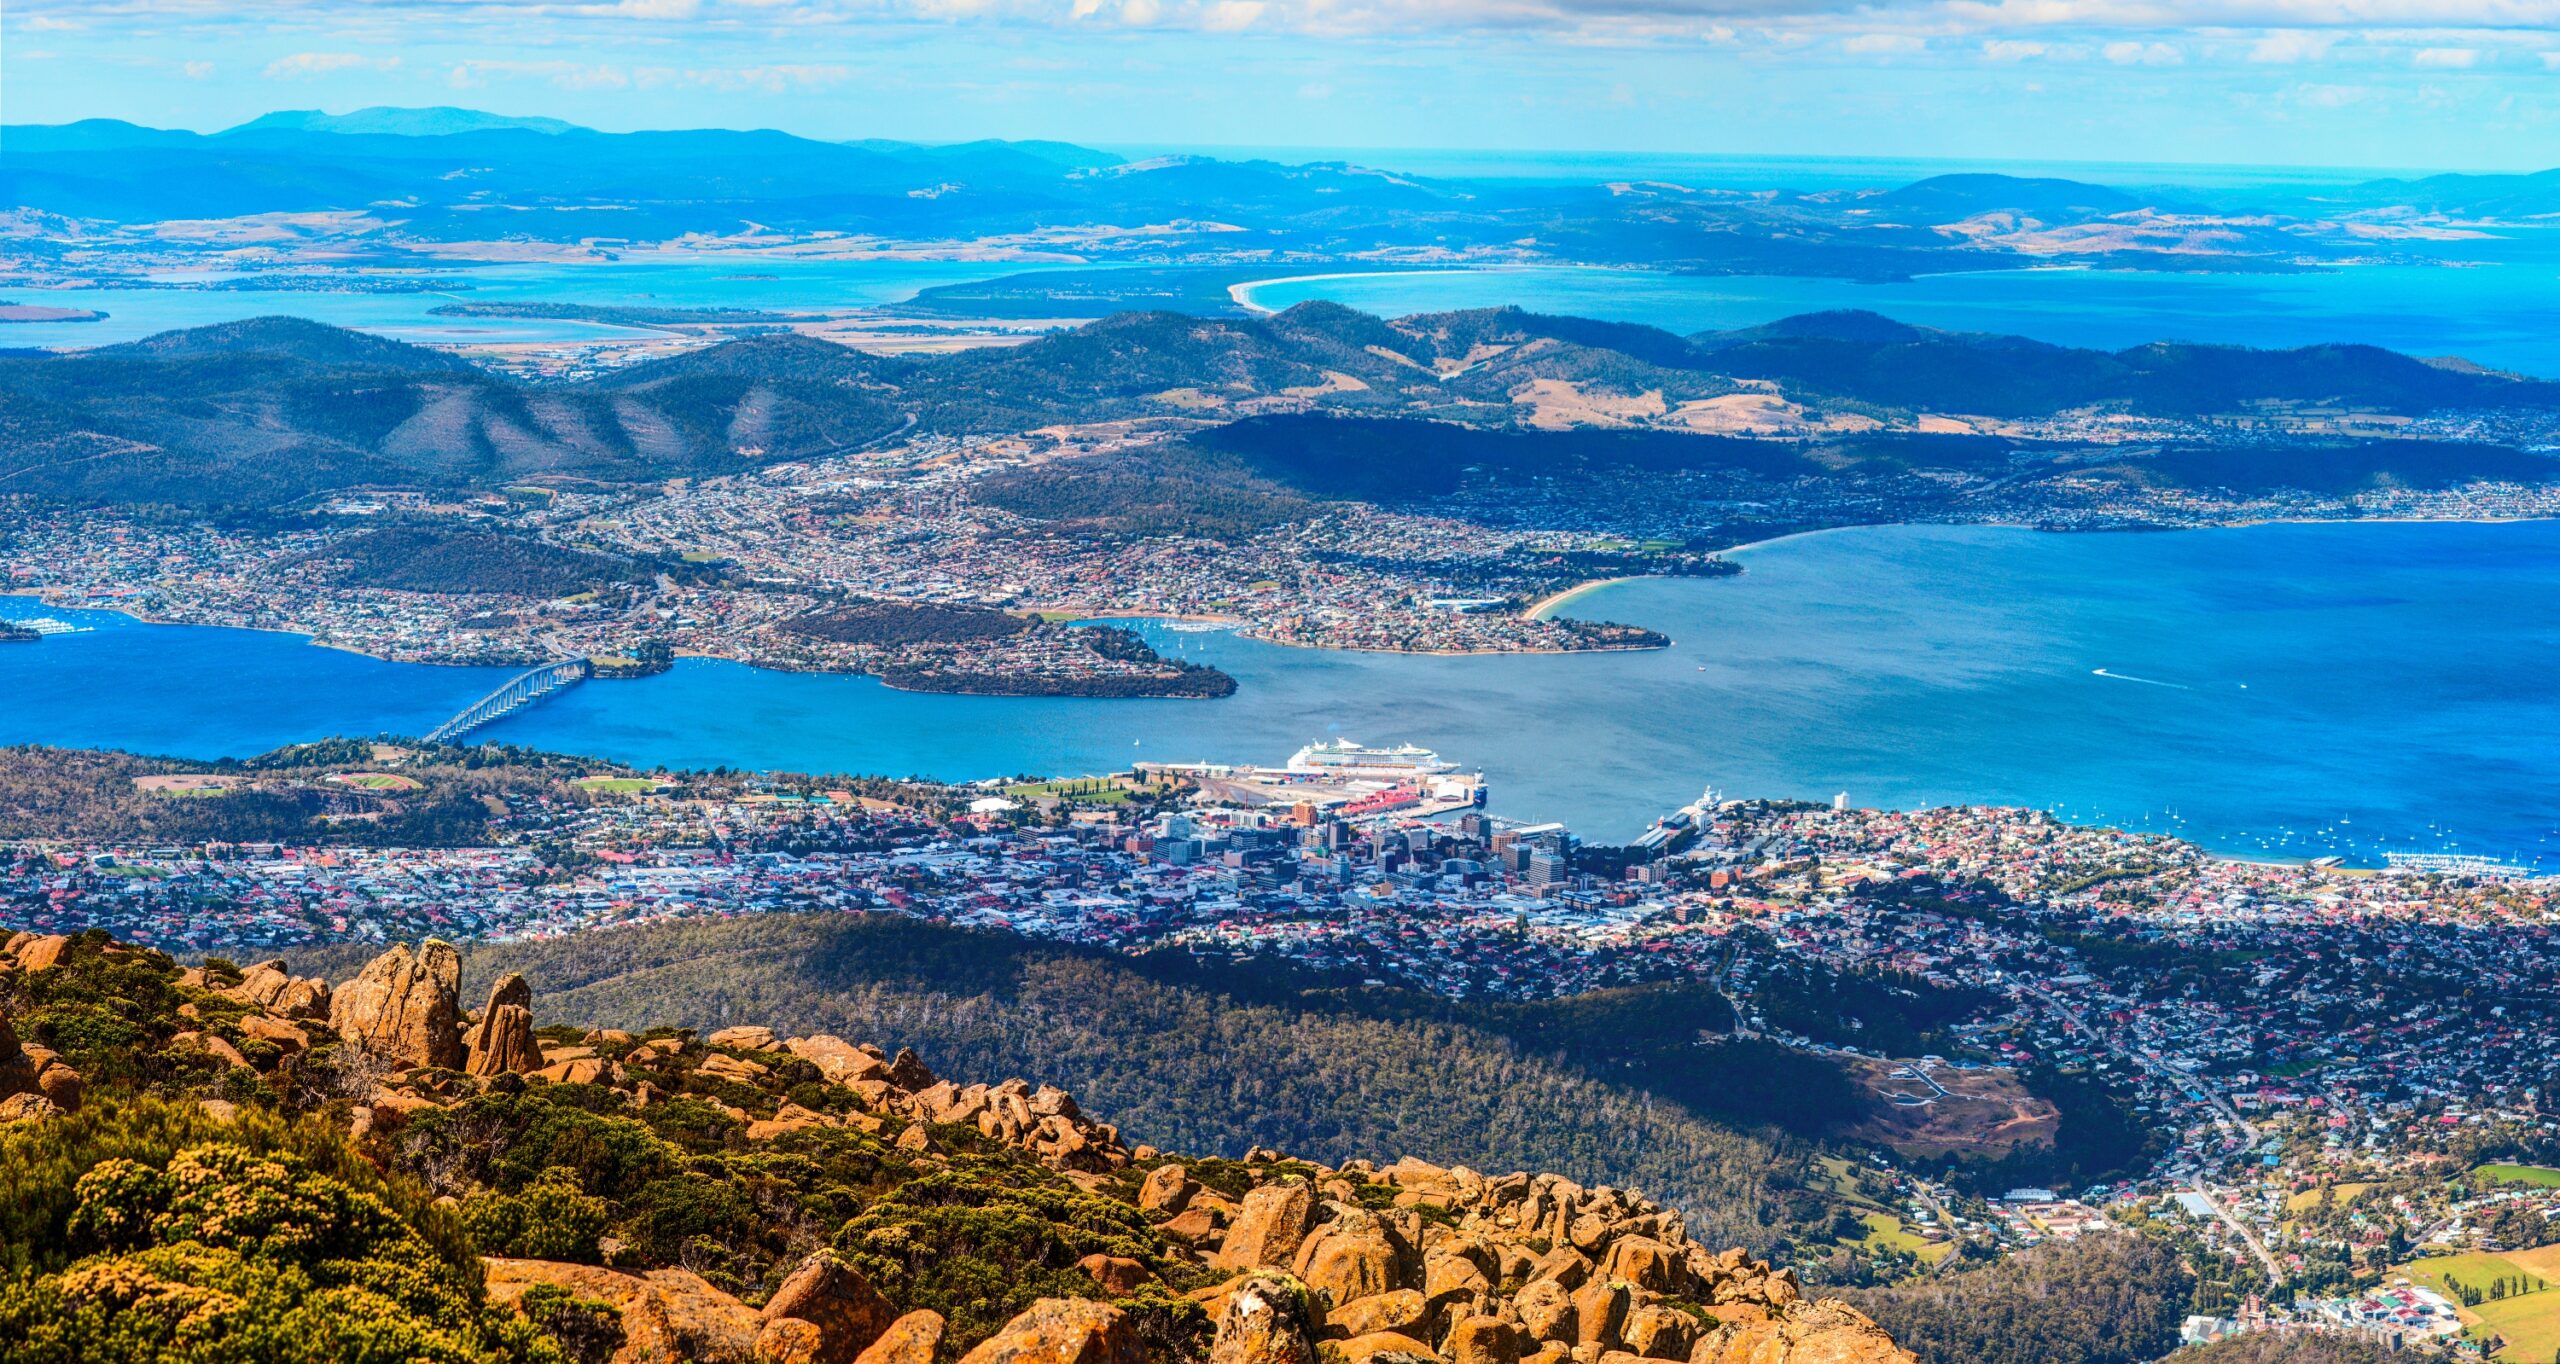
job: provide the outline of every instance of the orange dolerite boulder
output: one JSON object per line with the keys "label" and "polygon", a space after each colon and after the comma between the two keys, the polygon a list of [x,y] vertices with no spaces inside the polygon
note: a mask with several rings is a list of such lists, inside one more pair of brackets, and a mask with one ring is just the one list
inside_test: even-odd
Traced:
{"label": "orange dolerite boulder", "polygon": [[1914,1355],[1898,1346],[1876,1323],[1842,1304],[1825,1300],[1790,1315],[1745,1325],[1723,1327],[1702,1339],[1690,1355],[1691,1364],[1916,1364]]}
{"label": "orange dolerite boulder", "polygon": [[1304,1237],[1294,1263],[1295,1274],[1313,1290],[1338,1307],[1406,1286],[1399,1282],[1400,1267],[1409,1256],[1383,1220],[1370,1211],[1344,1204],[1330,1204],[1331,1218]]}
{"label": "orange dolerite boulder", "polygon": [[889,1062],[833,1035],[821,1034],[811,1037],[790,1039],[784,1046],[790,1053],[815,1064],[828,1083],[849,1084],[857,1080],[883,1077],[889,1072]]}
{"label": "orange dolerite boulder", "polygon": [[[761,1336],[758,1348],[801,1364],[849,1364],[886,1332],[899,1315],[863,1274],[833,1252],[822,1250],[804,1260],[775,1291],[759,1316],[764,1334],[791,1340],[792,1350],[766,1349]],[[814,1333],[781,1323],[805,1323]]]}
{"label": "orange dolerite boulder", "polygon": [[1442,1353],[1454,1364],[1517,1364],[1525,1345],[1518,1328],[1502,1318],[1487,1314],[1475,1314],[1459,1318],[1450,1328]]}
{"label": "orange dolerite boulder", "polygon": [[47,970],[56,965],[70,944],[68,935],[35,935],[22,933],[13,937],[11,951],[19,968],[30,971]]}
{"label": "orange dolerite boulder", "polygon": [[1392,1361],[1434,1361],[1440,1358],[1428,1345],[1405,1334],[1381,1331],[1349,1338],[1329,1348],[1339,1352],[1346,1364],[1388,1364]]}
{"label": "orange dolerite boulder", "polygon": [[962,1357],[960,1364],[1145,1364],[1145,1351],[1122,1311],[1091,1300],[1052,1298],[1040,1300]]}
{"label": "orange dolerite boulder", "polygon": [[450,943],[429,938],[414,953],[405,945],[397,946],[367,964],[357,978],[332,991],[329,1021],[342,1039],[402,1065],[459,1069],[464,1061],[458,1002],[460,968],[458,952]]}
{"label": "orange dolerite boulder", "polygon": [[1430,1315],[1430,1307],[1420,1292],[1412,1289],[1396,1289],[1365,1296],[1347,1303],[1337,1301],[1326,1313],[1324,1333],[1330,1336],[1350,1338],[1386,1332],[1413,1336],[1422,1332]]}
{"label": "orange dolerite boulder", "polygon": [[239,984],[219,992],[227,997],[250,1004],[279,1017],[319,1019],[328,1016],[332,993],[326,983],[315,978],[297,979],[289,974],[283,961],[274,960],[253,965],[244,970]]}
{"label": "orange dolerite boulder", "polygon": [[1304,1294],[1299,1287],[1267,1274],[1249,1276],[1228,1295],[1218,1318],[1207,1364],[1315,1364],[1316,1353],[1310,1331]]}
{"label": "orange dolerite boulder", "polygon": [[660,1270],[641,1275],[590,1266],[547,1261],[493,1258],[485,1259],[489,1299],[503,1306],[536,1284],[555,1284],[579,1295],[605,1302],[619,1311],[626,1341],[612,1358],[614,1364],[752,1364],[759,1323],[754,1311],[699,1277],[683,1270]]}
{"label": "orange dolerite boulder", "polygon": [[1314,1207],[1312,1192],[1303,1182],[1292,1181],[1261,1186],[1248,1193],[1216,1256],[1211,1259],[1212,1267],[1238,1269],[1289,1267],[1305,1236]]}
{"label": "orange dolerite boulder", "polygon": [[856,1359],[856,1364],[932,1364],[946,1324],[941,1314],[930,1310],[917,1310],[901,1316],[870,1346]]}

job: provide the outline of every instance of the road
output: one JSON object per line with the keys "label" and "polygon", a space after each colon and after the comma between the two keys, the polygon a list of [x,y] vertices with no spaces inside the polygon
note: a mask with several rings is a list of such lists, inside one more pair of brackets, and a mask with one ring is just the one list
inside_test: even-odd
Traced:
{"label": "road", "polygon": [[2117,1058],[2145,1072],[2179,1092],[2191,1094],[2205,1103],[2218,1129],[2229,1135],[2239,1135],[2245,1147],[2254,1148],[2260,1139],[2259,1130],[2227,1102],[2221,1094],[2203,1080],[2172,1068],[2154,1053],[2137,1052],[2090,1024],[2082,1011],[2060,1001],[2042,988],[2021,983],[2018,990],[2037,999],[2069,1025],[2107,1048]]}
{"label": "road", "polygon": [[2191,1189],[2208,1202],[2219,1219],[2242,1239],[2259,1262],[2273,1284],[2282,1284],[2287,1277],[2281,1265],[2248,1225],[2229,1210],[2200,1173],[2191,1181]]}

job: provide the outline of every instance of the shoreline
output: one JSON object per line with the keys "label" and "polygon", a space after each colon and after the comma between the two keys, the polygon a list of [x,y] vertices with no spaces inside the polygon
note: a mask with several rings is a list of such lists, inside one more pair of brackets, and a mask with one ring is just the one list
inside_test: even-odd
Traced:
{"label": "shoreline", "polygon": [[1272,316],[1281,311],[1252,301],[1252,291],[1269,286],[1410,275],[1425,276],[1487,274],[1539,269],[1609,270],[1617,267],[1514,263],[1483,266],[1448,266],[1408,269],[1343,270],[1247,280],[1227,286],[1227,296],[1234,305],[1255,316]]}

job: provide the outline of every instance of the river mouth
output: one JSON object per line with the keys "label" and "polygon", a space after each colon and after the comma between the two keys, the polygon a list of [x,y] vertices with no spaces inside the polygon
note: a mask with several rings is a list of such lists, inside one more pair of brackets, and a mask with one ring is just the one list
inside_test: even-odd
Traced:
{"label": "river mouth", "polygon": [[[2047,808],[2074,820],[2181,834],[2229,855],[2376,862],[2384,851],[2458,851],[2560,867],[2560,524],[2355,523],[2145,534],[2051,534],[1987,528],[1877,526],[1785,540],[1746,550],[1738,578],[1614,583],[1575,599],[1575,615],[1649,626],[1674,638],[1669,650],[1583,655],[1424,657],[1293,649],[1169,622],[1136,623],[1163,654],[1229,671],[1241,690],[1219,701],[998,698],[898,692],[865,677],[774,672],[691,658],[658,677],[584,685],[479,731],[479,737],[642,764],[912,775],[954,780],[1117,771],[1138,760],[1276,762],[1317,737],[1423,745],[1488,776],[1495,812],[1568,822],[1592,842],[1623,841],[1709,784],[1727,793],[1903,807],[1977,802]],[[0,740],[236,757],[329,734],[422,733],[504,681],[507,671],[389,664],[258,632],[144,625],[92,612],[96,630],[0,648]],[[66,614],[22,598],[0,600],[0,615]]]}

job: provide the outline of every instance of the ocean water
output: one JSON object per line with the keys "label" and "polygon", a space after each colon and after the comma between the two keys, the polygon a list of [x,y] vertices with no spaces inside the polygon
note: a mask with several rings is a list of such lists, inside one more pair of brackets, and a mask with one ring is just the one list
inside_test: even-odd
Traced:
{"label": "ocean water", "polygon": [[2281,348],[2338,341],[2371,344],[2422,356],[2458,355],[2489,367],[2560,379],[2560,261],[2560,229],[2513,229],[2492,240],[2429,244],[2425,263],[2364,265],[2287,275],[2199,274],[2070,269],[1946,273],[1891,284],[1773,276],[1684,276],[1638,270],[1556,267],[1283,277],[1245,291],[1252,305],[1276,310],[1320,298],[1384,316],[1514,304],[1533,311],[1647,324],[1682,333],[1753,326],[1800,313],[1863,308],[1918,325],[1952,330],[2022,335],[2051,343],[2114,350],[2162,340]]}
{"label": "ocean water", "polygon": [[[1702,789],[1902,807],[1980,801],[2051,808],[2078,820],[2179,832],[2234,855],[2377,859],[2384,850],[2460,850],[2560,867],[2560,527],[2560,523],[2498,525],[2318,525],[2153,534],[2056,535],[1988,528],[1881,527],[1781,540],[1740,554],[1749,571],[1732,579],[1636,581],[1596,590],[1575,602],[1574,614],[1646,624],[1674,637],[1670,650],[1612,655],[1432,658],[1301,650],[1148,624],[1160,649],[1230,670],[1242,689],[1226,701],[1094,701],[933,696],[892,691],[869,679],[769,672],[701,659],[649,680],[590,683],[485,731],[490,738],[649,763],[977,778],[1115,771],[1138,759],[1276,762],[1318,736],[1425,744],[1488,774],[1497,813],[1569,821],[1588,838],[1620,841]],[[502,673],[378,664],[271,634],[137,625],[104,616],[95,632],[0,648],[0,741],[78,743],[214,756],[330,733],[420,732],[495,684]],[[35,614],[32,602],[0,598],[0,614]]]}
{"label": "ocean water", "polygon": [[993,278],[1035,267],[1010,262],[881,260],[826,261],[669,252],[636,254],[608,262],[510,264],[407,272],[426,277],[466,281],[470,288],[449,293],[373,294],[266,290],[0,289],[0,297],[31,304],[102,311],[109,315],[98,322],[0,324],[0,346],[87,347],[133,340],[167,330],[281,313],[428,344],[575,342],[646,335],[648,331],[569,320],[435,317],[431,309],[455,302],[553,302],[684,307],[848,309],[901,301],[932,285]]}

